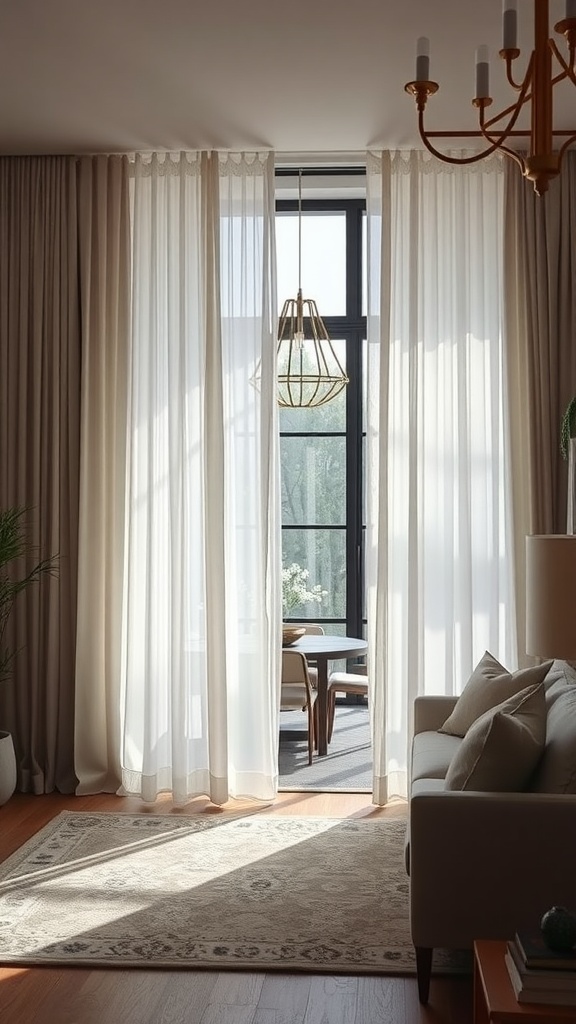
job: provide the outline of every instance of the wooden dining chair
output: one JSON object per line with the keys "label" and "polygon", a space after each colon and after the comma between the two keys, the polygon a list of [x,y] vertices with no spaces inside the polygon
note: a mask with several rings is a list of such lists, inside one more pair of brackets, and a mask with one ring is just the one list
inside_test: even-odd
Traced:
{"label": "wooden dining chair", "polygon": [[[321,624],[309,622],[300,622],[298,623],[291,623],[289,624],[295,628],[303,628],[308,635],[325,635],[325,630]],[[307,659],[308,661],[308,668],[311,681],[313,688],[317,689],[318,672],[314,660]]]}
{"label": "wooden dining chair", "polygon": [[300,710],[307,713],[308,763],[312,765],[313,751],[317,745],[316,738],[316,716],[315,712],[317,696],[317,691],[312,688],[306,657],[299,651],[282,650],[282,668],[280,702],[280,711],[289,711]]}
{"label": "wooden dining chair", "polygon": [[360,695],[368,695],[367,665],[357,664],[354,668],[354,673],[335,671],[330,674],[328,681],[327,698],[327,741],[330,742],[333,732],[335,717],[336,694],[340,693]]}

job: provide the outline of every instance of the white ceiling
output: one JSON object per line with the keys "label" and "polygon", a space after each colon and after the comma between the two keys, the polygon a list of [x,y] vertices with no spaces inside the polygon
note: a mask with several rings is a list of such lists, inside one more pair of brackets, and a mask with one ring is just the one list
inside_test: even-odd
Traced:
{"label": "white ceiling", "polygon": [[[108,152],[216,148],[237,150],[263,148],[286,154],[361,154],[371,148],[408,148],[418,145],[414,100],[403,91],[405,82],[414,77],[416,37],[430,37],[431,77],[440,83],[440,92],[428,102],[427,123],[433,129],[474,129],[476,116],[472,103],[476,46],[485,42],[491,50],[493,92],[502,107],[511,101],[500,60],[502,0],[262,0],[0,0],[0,154]],[[576,93],[563,85],[555,103],[557,128],[576,122]],[[531,47],[533,0],[519,0],[520,44]],[[563,0],[551,0],[551,24],[564,16]],[[524,52],[518,63],[524,69]]]}

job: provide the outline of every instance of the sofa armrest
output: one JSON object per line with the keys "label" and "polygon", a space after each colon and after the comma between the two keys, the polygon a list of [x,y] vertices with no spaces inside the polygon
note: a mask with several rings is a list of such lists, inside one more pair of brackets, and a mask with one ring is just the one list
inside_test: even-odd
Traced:
{"label": "sofa armrest", "polygon": [[439,729],[450,715],[458,699],[456,696],[433,695],[422,695],[415,698],[413,707],[414,719],[414,734],[426,731],[435,731]]}
{"label": "sofa armrest", "polygon": [[546,909],[555,904],[576,907],[576,796],[540,793],[489,793],[439,791],[415,794],[410,801],[410,909],[414,945],[459,948],[471,945],[475,938],[511,938],[518,927],[536,927]]}

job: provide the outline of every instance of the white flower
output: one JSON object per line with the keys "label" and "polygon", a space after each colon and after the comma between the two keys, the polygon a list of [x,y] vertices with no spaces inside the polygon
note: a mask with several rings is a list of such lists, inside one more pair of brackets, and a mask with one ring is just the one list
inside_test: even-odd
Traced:
{"label": "white flower", "polygon": [[320,604],[328,592],[319,585],[314,585],[311,589],[307,584],[309,570],[303,568],[297,563],[293,563],[282,568],[282,586],[283,608],[284,615],[289,615],[292,609],[298,606],[313,602]]}

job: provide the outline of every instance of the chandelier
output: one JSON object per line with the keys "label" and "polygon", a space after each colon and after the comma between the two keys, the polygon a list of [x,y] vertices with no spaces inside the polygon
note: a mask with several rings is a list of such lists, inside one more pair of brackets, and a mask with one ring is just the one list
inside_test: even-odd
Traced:
{"label": "chandelier", "polygon": [[289,299],[284,302],[279,320],[278,335],[278,402],[281,407],[295,408],[320,406],[335,398],[348,383],[348,378],[341,365],[314,300],[303,298],[301,284],[302,250],[302,170],[299,174],[298,207],[298,289],[296,299]]}
{"label": "chandelier", "polygon": [[[516,162],[525,177],[533,182],[536,193],[540,196],[547,191],[550,180],[559,174],[562,157],[568,146],[576,140],[576,129],[556,131],[553,127],[553,89],[565,79],[576,85],[575,53],[576,45],[576,0],[566,0],[565,18],[554,26],[555,33],[565,36],[568,52],[565,58],[553,37],[549,37],[549,0],[534,0],[534,45],[523,79],[517,82],[514,77],[514,61],[521,55],[517,45],[517,17],[516,0],[503,0],[503,45],[498,55],[505,61],[508,84],[519,94],[516,102],[487,119],[487,110],[494,100],[490,97],[488,48],[480,45],[476,52],[476,94],[472,102],[478,110],[479,131],[425,131],[424,114],[428,98],[438,91],[438,83],[430,80],[429,41],[423,37],[418,40],[416,64],[416,80],[406,84],[404,89],[415,97],[420,137],[427,149],[436,157],[450,163],[473,163],[499,150]],[[449,156],[437,150],[430,140],[435,137],[483,137],[489,145],[481,153],[461,158]],[[504,143],[515,137],[529,139],[528,155],[517,152]],[[525,104],[530,107],[531,126],[529,130],[519,130],[515,126]],[[557,151],[552,148],[554,137],[566,139]]]}

